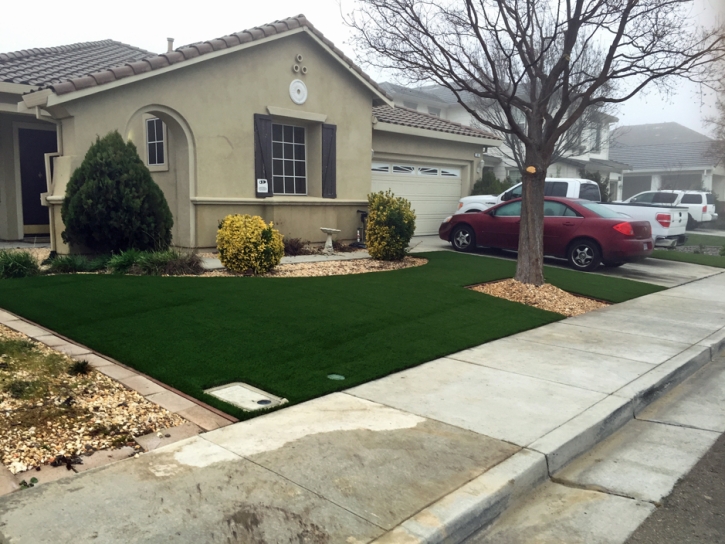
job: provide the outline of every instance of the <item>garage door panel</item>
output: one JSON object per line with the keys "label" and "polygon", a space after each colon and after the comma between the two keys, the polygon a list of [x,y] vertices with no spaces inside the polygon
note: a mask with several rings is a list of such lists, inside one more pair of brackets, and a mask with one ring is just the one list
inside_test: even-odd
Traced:
{"label": "garage door panel", "polygon": [[[437,166],[438,175],[434,176],[419,174],[419,168],[430,169],[430,165],[420,165],[410,162],[406,163],[414,167],[414,173],[392,173],[392,168],[387,172],[372,171],[372,180],[371,187],[373,192],[390,190],[397,196],[402,197],[411,202],[411,206],[416,214],[416,235],[437,234],[439,226],[445,217],[455,212],[461,195],[462,183],[460,177],[443,176],[439,173],[446,170],[445,166]],[[460,173],[460,168],[450,166],[447,170]]]}

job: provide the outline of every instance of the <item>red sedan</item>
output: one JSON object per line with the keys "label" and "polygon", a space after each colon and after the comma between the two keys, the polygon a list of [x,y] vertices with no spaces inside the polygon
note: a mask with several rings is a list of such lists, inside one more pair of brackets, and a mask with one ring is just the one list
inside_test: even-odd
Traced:
{"label": "red sedan", "polygon": [[[544,204],[544,253],[549,256],[566,258],[574,269],[585,271],[595,270],[601,262],[608,266],[617,266],[626,262],[644,259],[652,253],[654,246],[649,222],[627,220],[615,212],[597,203],[586,200],[546,197]],[[439,234],[441,239],[451,242],[457,251],[470,251],[477,247],[485,247],[518,250],[521,199],[503,203],[482,212],[452,215],[440,225]]]}

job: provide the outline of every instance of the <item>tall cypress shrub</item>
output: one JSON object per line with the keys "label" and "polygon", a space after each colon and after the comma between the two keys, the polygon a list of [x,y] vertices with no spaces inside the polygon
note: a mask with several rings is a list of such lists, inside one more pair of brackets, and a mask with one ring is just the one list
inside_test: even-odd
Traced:
{"label": "tall cypress shrub", "polygon": [[74,172],[68,184],[61,211],[61,215],[66,228],[62,235],[63,240],[69,244],[83,245],[96,252],[113,252],[124,251],[132,248],[140,250],[163,250],[168,248],[171,242],[172,215],[162,191],[152,178],[148,169],[139,156],[135,145],[131,142],[126,143],[117,131],[113,131],[91,145],[81,165]]}

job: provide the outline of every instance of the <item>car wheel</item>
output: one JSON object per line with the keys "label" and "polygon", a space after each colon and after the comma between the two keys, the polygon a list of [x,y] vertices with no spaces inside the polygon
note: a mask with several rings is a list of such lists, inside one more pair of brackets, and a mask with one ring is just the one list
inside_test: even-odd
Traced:
{"label": "car wheel", "polygon": [[700,224],[696,221],[694,219],[691,215],[688,214],[687,229],[692,230],[696,229],[699,225]]}
{"label": "car wheel", "polygon": [[570,264],[574,269],[582,271],[593,271],[598,267],[601,261],[601,253],[597,244],[591,240],[581,239],[573,242],[570,246],[568,252],[568,259]]}
{"label": "car wheel", "polygon": [[462,225],[455,229],[451,237],[452,244],[455,250],[463,252],[467,252],[473,250],[475,246],[475,235],[470,226]]}

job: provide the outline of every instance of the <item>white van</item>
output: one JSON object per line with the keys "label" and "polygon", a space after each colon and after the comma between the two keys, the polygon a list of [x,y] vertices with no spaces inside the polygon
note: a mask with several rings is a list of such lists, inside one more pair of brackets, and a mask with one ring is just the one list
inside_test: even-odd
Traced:
{"label": "white van", "polygon": [[[599,185],[595,182],[590,180],[571,178],[546,178],[544,192],[546,196],[573,198],[579,198],[597,202],[601,202],[601,195]],[[466,197],[460,199],[456,214],[480,212],[502,202],[522,197],[522,182],[499,195],[474,195]]]}

